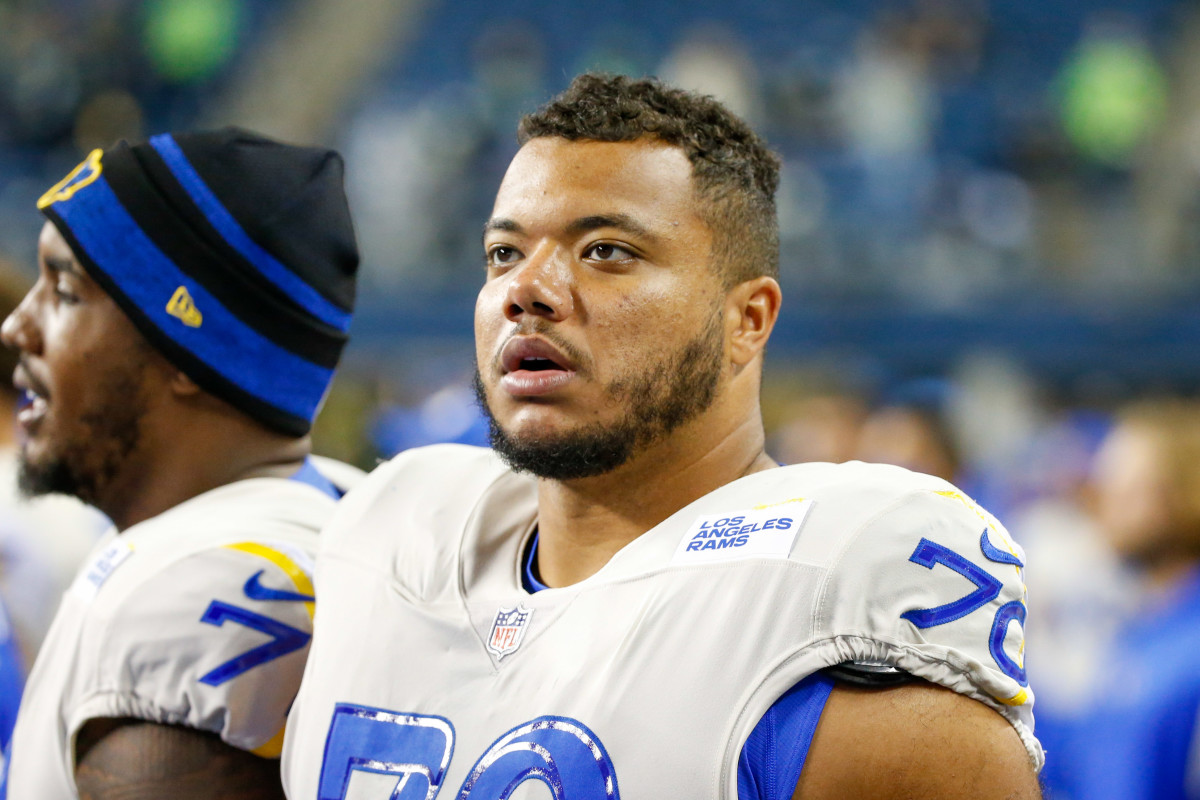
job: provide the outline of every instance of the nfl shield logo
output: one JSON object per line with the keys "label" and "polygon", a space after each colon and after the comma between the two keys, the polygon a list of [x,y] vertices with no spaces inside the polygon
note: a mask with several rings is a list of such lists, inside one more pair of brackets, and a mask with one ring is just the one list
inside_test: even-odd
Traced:
{"label": "nfl shield logo", "polygon": [[532,610],[519,605],[515,608],[500,608],[494,619],[487,643],[487,649],[500,658],[512,653],[518,649],[522,642],[529,620],[532,615]]}

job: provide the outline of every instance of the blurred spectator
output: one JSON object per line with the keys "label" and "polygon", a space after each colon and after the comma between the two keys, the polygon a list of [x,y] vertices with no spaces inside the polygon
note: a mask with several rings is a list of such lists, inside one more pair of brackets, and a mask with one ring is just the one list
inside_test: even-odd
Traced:
{"label": "blurred spectator", "polygon": [[231,60],[235,52],[245,13],[242,0],[153,0],[145,3],[144,47],[150,63],[163,79],[172,83],[198,82],[214,75]]}
{"label": "blurred spectator", "polygon": [[863,422],[856,445],[855,458],[862,461],[892,464],[941,478],[958,485],[960,458],[950,430],[943,416],[944,397],[951,389],[945,382],[928,379],[908,383],[889,392]]}
{"label": "blurred spectator", "polygon": [[474,392],[468,386],[456,383],[444,387],[430,395],[416,407],[394,405],[386,406],[379,411],[370,431],[371,439],[380,454],[389,457],[409,448],[438,443],[454,443],[488,446],[488,424],[477,403]]}
{"label": "blurred spectator", "polygon": [[1139,149],[1164,119],[1167,99],[1167,81],[1154,53],[1132,19],[1104,16],[1091,21],[1074,53],[1059,77],[1062,121],[1069,138],[1082,155],[1105,166],[1119,168],[1129,167]]}
{"label": "blurred spectator", "polygon": [[821,393],[793,400],[783,409],[781,422],[773,427],[768,450],[780,464],[790,464],[810,462],[840,463],[853,459],[859,432],[866,410],[864,402],[856,396],[845,393]]}
{"label": "blurred spectator", "polygon": [[11,738],[23,689],[26,670],[12,626],[4,607],[0,603],[0,790],[6,785],[3,777],[5,773]]}
{"label": "blurred spectator", "polygon": [[1047,734],[1062,720],[1075,716],[1091,701],[1091,690],[1118,619],[1123,616],[1135,594],[1128,578],[1110,549],[1101,540],[1089,505],[1091,468],[1098,445],[1107,432],[1108,417],[1097,413],[1068,409],[1041,425],[1024,450],[1025,474],[1022,487],[1015,487],[1015,500],[1004,520],[1026,551],[1030,565],[1026,576],[1031,602],[1025,638],[1032,658],[1027,666],[1038,693],[1038,731]]}
{"label": "blurred spectator", "polygon": [[[46,632],[57,606],[59,596],[69,583],[81,560],[108,523],[103,515],[72,498],[52,496],[30,500],[19,497],[17,485],[17,465],[18,447],[14,418],[20,399],[11,382],[17,356],[10,350],[0,347],[0,610],[6,606],[14,640],[21,653],[24,666],[30,664]],[[0,259],[0,319],[6,318],[24,294],[28,284],[6,262]]]}
{"label": "blurred spectator", "polygon": [[[24,637],[25,648],[11,620],[7,607],[10,598],[26,602],[28,608],[47,614],[53,611],[53,595],[38,591],[48,585],[40,579],[45,573],[35,567],[23,587],[20,578],[26,560],[18,556],[20,537],[24,530],[7,515],[0,515],[0,798],[5,795],[9,748],[27,672],[34,653],[33,636]],[[6,351],[0,355],[0,414],[8,413],[0,424],[0,442],[7,436],[11,441],[14,427],[12,414],[15,408],[15,391],[10,382],[16,359]],[[20,300],[24,288],[6,262],[0,260],[0,313],[6,316]]]}
{"label": "blurred spectator", "polygon": [[1045,777],[1054,800],[1177,800],[1200,797],[1200,742],[1196,729],[1200,712],[1200,675],[1194,654],[1200,641],[1200,401],[1161,400],[1141,402],[1126,408],[1098,454],[1094,473],[1095,511],[1100,535],[1145,584],[1139,604],[1120,628],[1102,665],[1102,674],[1084,711],[1067,729]]}
{"label": "blurred spectator", "polygon": [[543,43],[536,29],[517,20],[505,20],[483,29],[471,48],[471,81],[430,89],[423,97],[400,100],[386,93],[367,104],[346,126],[347,189],[356,214],[356,227],[365,262],[380,267],[362,273],[368,293],[395,299],[413,294],[469,285],[462,280],[480,260],[479,227],[490,213],[490,197],[517,145],[511,132],[519,116],[542,101]]}
{"label": "blurred spectator", "polygon": [[855,48],[855,54],[835,83],[835,104],[848,150],[863,179],[862,206],[870,221],[872,251],[867,254],[877,273],[876,282],[890,277],[885,265],[894,261],[896,249],[912,241],[921,232],[919,223],[933,187],[934,172],[932,157],[933,133],[938,113],[938,100],[932,84],[925,53],[886,13],[872,27],[862,30]]}
{"label": "blurred spectator", "polygon": [[739,116],[755,125],[764,116],[759,91],[760,80],[755,64],[743,42],[734,37],[728,27],[709,24],[702,24],[685,34],[672,50],[658,70],[659,78],[673,85],[714,96]]}
{"label": "blurred spectator", "polygon": [[1071,737],[1073,723],[1093,702],[1096,682],[1108,667],[1106,654],[1120,621],[1126,616],[1137,598],[1136,583],[1100,538],[1089,500],[1093,496],[1091,474],[1097,448],[1111,427],[1108,414],[1067,407],[1051,415],[1037,427],[1023,449],[1024,472],[1018,484],[1008,489],[1013,501],[1003,520],[1028,554],[1026,577],[1030,608],[1025,626],[1028,676],[1037,693],[1037,734],[1049,756],[1042,776],[1047,785],[1061,786],[1060,773],[1069,765],[1064,758],[1064,742]]}

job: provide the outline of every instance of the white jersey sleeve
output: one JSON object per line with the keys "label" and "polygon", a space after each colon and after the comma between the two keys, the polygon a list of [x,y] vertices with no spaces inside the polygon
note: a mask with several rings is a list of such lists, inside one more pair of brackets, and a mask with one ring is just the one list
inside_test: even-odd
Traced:
{"label": "white jersey sleeve", "polygon": [[891,665],[991,705],[1012,722],[1035,760],[1040,762],[1040,749],[1033,738],[1032,699],[1024,667],[1025,586],[1023,581],[1024,553],[994,516],[947,484],[944,489],[926,488],[904,494],[867,521],[843,543],[817,602],[817,636],[828,635],[837,645],[840,659]]}
{"label": "white jersey sleeve", "polygon": [[259,477],[219,487],[117,534],[113,530],[99,543],[66,593],[28,679],[13,739],[8,796],[74,799],[75,737],[88,719],[126,717],[210,731],[232,746],[269,758],[281,752],[284,723],[302,674],[311,636],[314,605],[312,574],[319,529],[335,510],[335,497],[301,481]]}
{"label": "white jersey sleeve", "polygon": [[77,732],[87,720],[99,717],[128,717],[181,725],[215,733],[232,746],[274,758],[279,754],[283,725],[301,675],[311,634],[313,595],[308,554],[286,544],[247,541],[211,548],[180,558],[133,587],[93,616],[82,645],[92,656],[80,662],[78,679],[90,687],[67,717],[68,731]]}

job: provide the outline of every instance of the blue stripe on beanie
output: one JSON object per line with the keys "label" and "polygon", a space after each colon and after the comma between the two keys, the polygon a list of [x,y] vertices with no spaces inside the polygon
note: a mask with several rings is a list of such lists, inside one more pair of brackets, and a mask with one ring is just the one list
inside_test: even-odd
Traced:
{"label": "blue stripe on beanie", "polygon": [[344,332],[349,331],[351,314],[337,307],[251,239],[242,227],[222,204],[193,167],[175,140],[167,133],[150,138],[149,143],[159,154],[196,205],[220,235],[264,276],[301,307],[322,321]]}
{"label": "blue stripe on beanie", "polygon": [[[292,417],[312,422],[334,372],[300,358],[257,333],[222,306],[205,288],[178,269],[150,240],[118,200],[102,174],[69,197],[53,203],[49,208],[61,219],[83,251],[81,261],[102,265],[103,272],[155,329],[239,389]],[[183,286],[200,315],[199,325],[192,325],[167,310]]]}

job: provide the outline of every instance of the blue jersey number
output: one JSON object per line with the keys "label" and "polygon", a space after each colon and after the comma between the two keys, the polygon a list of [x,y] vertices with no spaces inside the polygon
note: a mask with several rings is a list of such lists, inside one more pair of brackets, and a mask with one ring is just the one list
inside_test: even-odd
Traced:
{"label": "blue jersey number", "polygon": [[[379,796],[394,800],[433,800],[440,790],[454,749],[454,729],[450,721],[440,717],[401,713],[341,703],[335,709],[326,744],[317,800],[341,800],[346,797],[354,771],[393,776]],[[457,800],[507,800],[518,786],[530,780],[546,784],[554,800],[620,800],[614,766],[599,739],[585,725],[566,717],[544,716],[515,727],[500,737],[475,763],[456,795]]]}
{"label": "blue jersey number", "polygon": [[[934,608],[909,610],[900,616],[922,629],[942,625],[966,616],[994,600],[1001,591],[1002,583],[988,572],[966,558],[944,546],[922,538],[908,560],[932,570],[938,563],[960,574],[975,586],[975,590],[958,599]],[[1026,606],[1019,600],[1004,604],[995,614],[989,639],[989,651],[1002,672],[1015,680],[1022,686],[1028,686],[1026,670],[1007,655],[1003,648],[1010,622],[1015,620],[1023,626],[1026,618]],[[1019,559],[994,547],[989,540],[986,528],[980,539],[980,550],[989,561],[1023,567]]]}
{"label": "blue jersey number", "polygon": [[201,621],[218,627],[229,621],[261,632],[271,637],[270,641],[245,652],[213,669],[200,678],[201,682],[211,686],[218,686],[257,666],[302,648],[310,639],[309,633],[273,619],[215,599],[201,616]]}
{"label": "blue jersey number", "polygon": [[397,776],[397,781],[389,800],[431,800],[440,789],[453,752],[454,730],[449,721],[440,717],[406,714],[340,703],[335,709],[328,736],[318,793],[320,800],[339,800],[345,796],[353,771]]}

